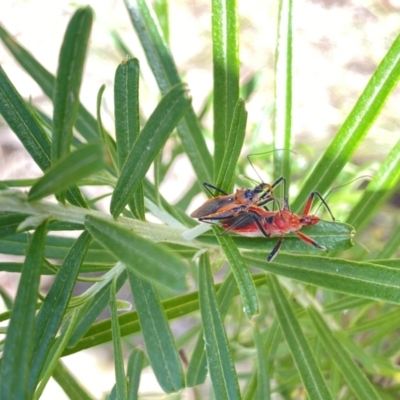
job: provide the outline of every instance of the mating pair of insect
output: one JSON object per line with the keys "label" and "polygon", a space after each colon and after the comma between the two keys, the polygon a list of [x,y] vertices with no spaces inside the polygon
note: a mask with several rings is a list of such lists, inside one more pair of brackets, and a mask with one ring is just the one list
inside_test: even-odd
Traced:
{"label": "mating pair of insect", "polygon": [[[284,177],[280,177],[272,185],[265,183],[259,184],[252,189],[240,188],[234,194],[230,194],[206,182],[202,184],[213,196],[191,214],[191,217],[207,223],[219,223],[226,232],[232,232],[246,236],[263,236],[268,238],[277,236],[281,237],[267,258],[267,262],[272,261],[279,251],[285,235],[289,233],[295,233],[300,239],[316,248],[327,251],[326,247],[319,244],[314,240],[300,231],[303,227],[315,225],[321,220],[315,215],[309,215],[314,199],[317,196],[328,211],[334,222],[335,220],[329,207],[323,197],[317,191],[311,192],[301,216],[291,212],[286,191],[286,182]],[[274,195],[274,188],[282,182],[284,190],[283,207]],[[267,204],[271,202],[275,202],[279,206],[277,211],[268,210]],[[221,195],[215,197],[211,190],[217,190]]]}

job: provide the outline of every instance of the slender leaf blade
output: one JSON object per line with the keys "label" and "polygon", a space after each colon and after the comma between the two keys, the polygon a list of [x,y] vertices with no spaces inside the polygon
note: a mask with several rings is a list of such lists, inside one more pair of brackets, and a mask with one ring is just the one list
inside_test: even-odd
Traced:
{"label": "slender leaf blade", "polygon": [[317,190],[323,194],[332,184],[334,180],[349,160],[368,132],[370,127],[377,117],[384,104],[400,78],[400,36],[398,36],[374,73],[353,109],[346,119],[333,140],[318,162],[303,186],[300,192],[292,206],[293,210],[299,210],[302,205],[313,190]]}
{"label": "slender leaf blade", "polygon": [[[199,335],[187,369],[186,384],[189,387],[193,387],[204,383],[208,371],[206,354],[205,349],[204,336],[203,329],[199,334]],[[217,293],[217,299],[222,321],[225,317],[237,286],[232,272],[224,281]]]}
{"label": "slender leaf blade", "polygon": [[93,216],[87,215],[86,217],[85,226],[94,238],[106,249],[128,267],[145,279],[149,280],[170,288],[177,290],[185,289],[186,285],[185,280],[186,271],[187,272],[185,264],[177,257],[169,252],[166,247],[161,244],[151,242],[124,228],[114,222]]}
{"label": "slender leaf blade", "polygon": [[110,210],[115,219],[121,213],[125,206],[130,200],[133,194],[144,177],[155,157],[164,145],[170,134],[187,110],[190,104],[190,99],[186,94],[186,89],[184,85],[179,85],[170,90],[162,99],[150,117],[127,157],[118,180],[111,201]]}
{"label": "slender leaf blade", "polygon": [[[138,36],[147,57],[149,66],[152,70],[162,94],[166,94],[170,89],[181,82],[174,62],[170,51],[164,38],[155,14],[147,0],[125,0],[125,3]],[[212,159],[207,147],[197,117],[191,105],[183,120],[178,123],[177,131],[186,153],[190,160],[198,178],[201,181],[210,181],[212,177]]]}
{"label": "slender leaf blade", "polygon": [[42,170],[46,170],[50,165],[50,159],[51,147],[50,142],[42,127],[40,126],[29,108],[11,83],[2,67],[0,65],[0,112],[7,123],[17,136],[21,142],[37,164]]}
{"label": "slender leaf blade", "polygon": [[92,143],[80,147],[75,151],[66,155],[55,163],[51,168],[46,171],[45,175],[36,182],[29,191],[28,200],[35,201],[52,194],[58,194],[62,191],[74,185],[78,180],[83,179],[101,170],[105,167],[105,162],[103,154],[103,146],[98,143]]}
{"label": "slender leaf blade", "polygon": [[114,277],[111,284],[109,307],[110,307],[112,333],[114,354],[115,364],[116,388],[116,397],[121,400],[127,399],[127,383],[125,378],[124,363],[122,351],[122,344],[119,326],[116,297],[116,278]]}
{"label": "slender leaf blade", "polygon": [[131,352],[128,359],[127,375],[128,381],[128,400],[138,400],[138,393],[140,380],[140,376],[142,371],[145,356],[142,350],[138,348],[134,348]]}
{"label": "slender leaf blade", "polygon": [[57,75],[55,83],[54,100],[53,125],[52,160],[54,162],[69,153],[72,139],[72,129],[75,124],[79,108],[79,94],[87,48],[93,19],[93,10],[89,7],[85,7],[77,10],[70,21],[68,25],[60,52]]}
{"label": "slender leaf blade", "polygon": [[[291,167],[289,151],[279,151],[283,149],[288,150],[291,148],[292,110],[292,84],[293,78],[292,51],[292,12],[293,4],[292,0],[282,0],[280,3],[278,33],[278,38],[276,52],[275,79],[275,95],[274,144],[275,152],[273,153],[274,163],[274,176],[275,180],[282,176],[285,177],[287,186],[290,187]],[[277,197],[282,197],[279,191],[279,187],[275,193]]]}
{"label": "slender leaf blade", "polygon": [[157,378],[158,382],[165,392],[169,393],[178,391],[184,387],[184,378],[182,368],[178,354],[168,322],[157,293],[152,284],[142,279],[138,276],[128,269],[128,276],[137,310],[149,360],[155,374]]}
{"label": "slender leaf blade", "polygon": [[278,320],[287,344],[288,344],[291,353],[304,386],[310,399],[322,399],[320,400],[333,399],[326,384],[310,347],[300,327],[300,325],[276,277],[271,274],[267,281]]}
{"label": "slender leaf blade", "polygon": [[337,339],[330,328],[316,310],[312,309],[308,309],[308,313],[314,326],[319,339],[321,341],[324,348],[328,353],[330,358],[336,365],[357,398],[368,400],[378,400],[379,397],[374,388],[347,352],[346,350]]}
{"label": "slender leaf blade", "polygon": [[44,363],[52,345],[62,321],[70,298],[72,294],[79,271],[87,252],[91,239],[90,235],[86,232],[83,232],[73,245],[60,268],[52,286],[49,291],[36,318],[36,327],[33,345],[33,350],[32,361],[30,369],[29,390],[30,394],[32,395],[39,380]]}
{"label": "slender leaf blade", "polygon": [[[117,148],[118,154],[119,168],[121,169],[140,132],[139,97],[139,74],[140,76],[139,61],[136,59],[129,59],[118,66],[115,77],[114,92],[114,102],[115,124]],[[144,220],[145,216],[143,189],[143,183],[140,183],[135,191],[131,200],[129,206],[134,216],[139,219]]]}
{"label": "slender leaf blade", "polygon": [[260,257],[256,257],[253,255],[244,257],[249,264],[267,271],[273,273],[291,278],[304,283],[309,284],[354,296],[397,304],[400,304],[400,269],[366,262],[358,262],[326,257],[306,256],[299,257],[294,255],[285,254],[281,254],[277,257],[276,261],[268,263]]}
{"label": "slender leaf blade", "polygon": [[358,229],[361,227],[366,225],[392,193],[395,190],[400,179],[400,141],[398,141],[389,154],[381,164],[378,171],[371,182],[368,185],[358,203],[352,209],[346,221]]}
{"label": "slender leaf blade", "polygon": [[35,332],[35,320],[36,304],[39,286],[41,268],[44,258],[44,250],[46,233],[47,221],[37,228],[33,235],[29,246],[20,280],[16,297],[5,341],[0,374],[0,398],[6,399],[19,398],[23,399],[28,398],[28,389],[30,366],[33,348],[33,340]]}
{"label": "slender leaf blade", "polygon": [[232,192],[235,178],[236,167],[244,141],[246,131],[247,113],[244,100],[238,99],[227,138],[222,162],[220,164],[220,170],[216,182],[216,186],[224,190],[229,193]]}
{"label": "slender leaf blade", "polygon": [[217,233],[218,240],[230,265],[230,267],[234,275],[242,299],[244,310],[248,318],[251,319],[254,315],[259,313],[259,309],[257,293],[255,287],[251,274],[236,245],[234,243],[231,237],[227,235],[222,235]]}
{"label": "slender leaf blade", "polygon": [[208,256],[204,254],[200,257],[199,272],[199,297],[200,309],[204,330],[204,335],[208,366],[214,391],[215,398],[222,399],[241,399],[235,368],[230,351],[228,340],[218,307]]}
{"label": "slender leaf blade", "polygon": [[[0,25],[0,38],[15,58],[19,63],[41,88],[48,98],[53,99],[55,81],[55,77],[48,71],[23,47]],[[87,141],[96,140],[98,139],[97,131],[96,128],[97,124],[94,118],[85,108],[81,103],[79,106],[79,111],[76,123],[76,127],[77,129]]]}
{"label": "slender leaf blade", "polygon": [[222,162],[227,150],[227,139],[229,130],[233,122],[234,111],[239,97],[239,51],[238,28],[237,1],[224,0],[212,0],[212,7],[213,70],[214,98],[213,104],[214,124],[214,180],[217,181],[222,170]]}

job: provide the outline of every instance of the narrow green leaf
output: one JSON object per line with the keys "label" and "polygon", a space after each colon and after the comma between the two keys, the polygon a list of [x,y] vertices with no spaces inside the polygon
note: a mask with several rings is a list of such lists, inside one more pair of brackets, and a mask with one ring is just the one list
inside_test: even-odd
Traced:
{"label": "narrow green leaf", "polygon": [[182,368],[176,347],[163,309],[157,293],[152,284],[142,279],[138,276],[128,269],[128,275],[131,288],[140,322],[141,329],[146,346],[148,357],[158,382],[165,392],[169,393],[178,391],[184,387],[184,378]]}
{"label": "narrow green leaf", "polygon": [[211,378],[215,398],[220,399],[241,399],[235,368],[230,351],[228,340],[218,307],[208,256],[207,254],[203,254],[200,258],[199,271],[199,299],[202,321],[204,329],[204,335],[208,366]]}
{"label": "narrow green leaf", "polygon": [[224,147],[224,152],[219,155],[220,158],[223,153],[223,159],[220,163],[220,167],[219,174],[216,181],[216,186],[223,189],[229,193],[232,192],[235,178],[236,167],[244,141],[246,131],[247,113],[244,100],[238,99],[234,112],[230,128],[229,133],[226,139],[226,144]]}
{"label": "narrow green leaf", "polygon": [[283,291],[276,277],[272,275],[269,275],[267,282],[271,295],[277,317],[287,344],[289,348],[304,386],[310,399],[323,399],[321,400],[331,399],[332,397],[326,384],[309,345],[306,340],[304,335],[288,300],[285,296]]}
{"label": "narrow green leaf", "polygon": [[344,378],[358,399],[371,399],[377,400],[379,397],[374,388],[347,352],[342,346],[335,336],[330,327],[328,327],[323,319],[315,309],[308,309],[308,313],[312,321],[318,336],[321,341],[325,351],[327,351],[330,358],[336,365]]}
{"label": "narrow green leaf", "polygon": [[153,112],[131,150],[124,164],[112,196],[110,208],[112,214],[115,218],[121,213],[125,206],[130,200],[133,194],[144,177],[155,157],[165,143],[170,134],[187,110],[190,104],[190,100],[186,93],[186,88],[182,85],[178,85],[164,96]]}
{"label": "narrow green leaf", "polygon": [[[94,295],[91,300],[86,303],[86,306],[81,308],[79,318],[80,318],[80,322],[75,329],[74,333],[72,334],[67,347],[74,347],[78,342],[93,325],[98,318],[101,313],[106,307],[109,301],[110,295],[111,286],[111,282],[110,282]],[[127,279],[127,274],[125,270],[118,277],[116,285],[116,290],[119,291]]]}
{"label": "narrow green leaf", "polygon": [[346,221],[358,229],[366,225],[387,200],[396,188],[400,178],[400,141],[398,141],[389,154],[381,164],[379,169],[364,191],[363,195],[360,199],[357,205],[353,207]]}
{"label": "narrow green leaf", "polygon": [[[0,112],[10,127],[20,140],[33,159],[43,171],[47,170],[51,165],[50,156],[51,150],[50,143],[47,136],[42,127],[37,120],[7,77],[0,65]],[[87,208],[85,201],[77,188],[73,188],[67,192],[67,198],[70,203]]]}
{"label": "narrow green leaf", "polygon": [[43,129],[38,123],[31,111],[14,87],[0,65],[0,112],[7,123],[17,136],[23,145],[37,164],[43,171],[50,167],[50,156],[51,148],[49,139]]}
{"label": "narrow green leaf", "polygon": [[85,7],[77,10],[69,22],[64,38],[59,57],[58,68],[54,92],[53,132],[52,151],[52,162],[56,161],[62,157],[69,153],[72,139],[72,129],[75,124],[79,108],[79,94],[87,48],[93,19],[93,10],[89,7]]}
{"label": "narrow green leaf", "polygon": [[141,374],[144,362],[144,355],[143,351],[139,348],[134,348],[131,352],[128,358],[127,376],[128,380],[128,400],[138,400],[138,394],[140,379]]}
{"label": "narrow green leaf", "polygon": [[[279,325],[278,320],[275,318],[273,322],[269,328],[266,336],[263,343],[264,350],[267,354],[268,370],[268,374],[271,374],[272,369],[272,365],[276,358],[278,347],[282,340],[282,334]],[[255,368],[251,378],[248,382],[243,397],[244,400],[251,400],[257,397],[258,378],[259,378],[258,368]]]}
{"label": "narrow green leaf", "polygon": [[255,258],[254,255],[244,257],[249,264],[272,273],[288,277],[309,284],[339,292],[359,297],[392,303],[393,304],[400,304],[400,269],[392,268],[381,265],[363,262],[356,262],[324,257],[308,256],[304,256],[300,257],[286,254],[280,254],[277,262],[272,262],[268,263],[260,258]]}
{"label": "narrow green leaf", "polygon": [[176,290],[181,290],[186,288],[185,277],[187,270],[185,264],[177,257],[168,251],[164,245],[151,242],[141,237],[129,230],[120,226],[117,223],[100,218],[87,215],[85,225],[88,230],[95,239],[106,249],[128,267],[145,279],[149,280]]}
{"label": "narrow green leaf", "polygon": [[400,247],[400,228],[399,224],[396,224],[393,228],[388,240],[386,242],[382,243],[383,246],[379,253],[374,257],[377,259],[385,259],[394,256],[397,252]]}
{"label": "narrow green leaf", "polygon": [[[166,94],[170,89],[181,82],[170,51],[165,41],[155,14],[147,0],[125,0],[125,3],[138,36],[146,55],[149,65],[152,70],[162,94]],[[179,137],[200,182],[212,180],[212,159],[207,147],[197,117],[191,105],[183,120],[179,122],[177,129]]]}
{"label": "narrow green leaf", "polygon": [[250,272],[237,247],[230,236],[220,234],[220,229],[216,234],[219,242],[230,265],[230,267],[234,275],[241,297],[243,303],[244,311],[250,320],[254,315],[259,313],[258,299],[254,283]]}
{"label": "narrow green leaf", "polygon": [[169,13],[168,0],[156,0],[154,3],[154,9],[162,31],[164,39],[165,39],[166,43],[169,43],[169,30],[170,32],[169,25]]}
{"label": "narrow green leaf", "polygon": [[255,325],[253,328],[253,338],[255,346],[257,353],[257,383],[258,381],[257,390],[257,399],[262,400],[266,400],[270,399],[270,378],[268,370],[269,367],[268,362],[268,358],[264,348],[264,344],[261,335],[257,326]]}
{"label": "narrow green leaf", "polygon": [[235,107],[239,98],[239,51],[238,28],[237,1],[225,0],[212,0],[212,7],[213,70],[214,96],[213,106],[214,124],[214,181],[217,181],[222,170],[222,161],[227,151],[227,139],[229,130],[233,123],[233,119]]}
{"label": "narrow green leaf", "polygon": [[1,213],[0,216],[0,238],[10,236],[15,234],[19,225],[29,216],[28,214],[10,213]]}
{"label": "narrow green leaf", "polygon": [[[139,61],[136,59],[129,59],[118,66],[115,77],[114,92],[114,103],[115,125],[119,166],[120,170],[125,162],[140,132],[139,97],[139,77],[140,73],[139,66]],[[137,187],[129,204],[130,210],[137,219],[145,220],[145,214],[143,190],[143,185],[141,181]]]}
{"label": "narrow green leaf", "polygon": [[60,268],[52,286],[48,293],[36,318],[36,328],[33,346],[32,362],[30,368],[29,391],[30,395],[32,395],[39,380],[44,363],[55,338],[62,321],[78,275],[80,267],[84,259],[90,243],[91,237],[87,232],[83,232],[77,240],[69,252]]}
{"label": "narrow green leaf", "polygon": [[97,97],[97,105],[96,109],[97,113],[97,117],[99,136],[101,137],[107,152],[108,158],[112,161],[112,165],[114,168],[113,173],[118,169],[118,165],[116,144],[114,140],[105,130],[102,122],[101,113],[102,97],[106,87],[105,85],[102,85],[99,90]]}
{"label": "narrow green leaf", "polygon": [[14,398],[23,399],[27,398],[31,357],[32,357],[35,322],[36,302],[38,293],[41,267],[44,259],[44,250],[47,221],[36,229],[33,235],[29,246],[20,280],[16,297],[5,341],[0,374],[0,398],[5,399],[10,399]]}
{"label": "narrow green leaf", "polygon": [[[53,99],[55,81],[55,77],[48,71],[24,48],[0,25],[0,38],[18,62],[35,81],[41,88],[48,98]],[[77,129],[87,141],[96,140],[98,139],[97,130],[97,125],[96,121],[90,113],[80,104],[79,107],[79,112],[76,124]]]}
{"label": "narrow green leaf", "polygon": [[299,210],[302,205],[313,190],[317,190],[323,194],[332,184],[334,180],[349,160],[357,148],[364,138],[372,124],[379,114],[385,102],[400,78],[400,36],[398,36],[380,64],[361,95],[353,109],[345,121],[329,147],[322,156],[303,186],[298,196],[292,206],[292,210]]}
{"label": "narrow green leaf", "polygon": [[[288,150],[291,148],[292,110],[292,82],[293,78],[292,67],[292,10],[293,4],[292,0],[282,0],[280,3],[278,33],[278,38],[276,52],[275,79],[275,104],[274,149],[277,150],[273,153],[274,163],[274,180],[282,176],[285,177],[287,186],[290,187],[291,167],[290,163],[291,155],[289,151],[279,151],[283,149]],[[279,186],[275,194],[278,198],[282,198],[283,192]]]}
{"label": "narrow green leaf", "polygon": [[[204,383],[208,371],[207,364],[207,360],[205,351],[204,336],[203,330],[200,332],[187,369],[186,380],[186,385],[189,387],[193,387]],[[220,311],[221,319],[223,320],[227,313],[237,285],[232,272],[224,281],[217,293],[217,299]]]}
{"label": "narrow green leaf", "polygon": [[103,146],[98,143],[93,143],[79,147],[76,151],[66,155],[57,161],[50,169],[46,171],[45,175],[36,182],[31,189],[28,196],[29,201],[35,201],[51,194],[58,194],[63,190],[74,185],[79,180],[87,177],[99,171],[105,167],[105,161],[103,155]]}
{"label": "narrow green leaf", "polygon": [[[351,225],[335,222],[328,222],[322,221],[317,225],[303,229],[302,228],[301,232],[312,238],[320,244],[326,247],[329,251],[349,249],[353,246],[352,238],[354,235],[354,229]],[[246,237],[238,235],[229,234],[239,248],[256,251],[271,251],[275,246],[279,238],[251,237]],[[285,235],[281,249],[284,251],[303,251],[310,252],[314,254],[321,254],[321,250],[319,250],[301,240],[295,233]],[[216,244],[215,235],[205,234],[196,238],[197,241],[208,244]],[[278,255],[278,261],[280,256]]]}
{"label": "narrow green leaf", "polygon": [[[63,356],[73,354],[82,350],[106,343],[111,341],[111,323],[109,319],[94,324],[90,327],[80,341],[73,347],[69,348],[64,351]],[[171,299],[165,300],[161,303],[169,321],[175,319],[199,310],[198,295],[197,291],[187,294],[178,296]],[[136,311],[119,314],[119,321],[121,336],[124,336],[139,332],[141,331]],[[265,273],[254,276],[256,286],[265,285]],[[217,289],[220,285],[215,285]]]}
{"label": "narrow green leaf", "polygon": [[51,349],[47,355],[43,368],[38,387],[32,398],[34,400],[39,400],[48,382],[51,377],[54,370],[56,368],[61,355],[64,350],[73,331],[78,321],[77,316],[78,318],[79,311],[75,309],[67,320],[61,331],[60,335],[56,339]]}
{"label": "narrow green leaf", "polygon": [[111,320],[113,344],[115,364],[116,388],[116,395],[119,400],[127,399],[127,383],[125,378],[124,363],[122,351],[122,344],[119,327],[117,307],[116,298],[116,279],[115,276],[111,284],[109,307],[110,307]]}
{"label": "narrow green leaf", "polygon": [[77,379],[75,379],[65,365],[59,360],[55,369],[52,376],[59,385],[70,399],[79,400],[92,400],[92,398],[85,390]]}

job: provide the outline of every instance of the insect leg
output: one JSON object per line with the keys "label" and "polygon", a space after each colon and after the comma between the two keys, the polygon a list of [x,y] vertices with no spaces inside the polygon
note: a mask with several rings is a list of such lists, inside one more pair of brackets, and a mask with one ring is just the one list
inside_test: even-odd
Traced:
{"label": "insect leg", "polygon": [[280,238],[275,246],[268,256],[267,258],[267,262],[270,262],[275,258],[279,251],[283,242],[283,237],[280,237]]}
{"label": "insect leg", "polygon": [[319,244],[314,240],[308,236],[301,232],[297,231],[298,232],[295,232],[300,239],[309,244],[319,249],[327,251],[327,249],[326,247]]}
{"label": "insect leg", "polygon": [[207,182],[203,182],[203,185],[208,192],[214,197],[215,197],[214,193],[209,189],[213,189],[223,194],[224,195],[228,195],[228,193],[227,193],[221,189]]}

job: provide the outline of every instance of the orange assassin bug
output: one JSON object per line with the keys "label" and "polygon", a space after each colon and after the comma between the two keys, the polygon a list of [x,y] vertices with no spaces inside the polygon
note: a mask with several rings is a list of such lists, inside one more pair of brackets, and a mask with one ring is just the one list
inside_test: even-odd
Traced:
{"label": "orange assassin bug", "polygon": [[311,208],[316,195],[327,209],[334,222],[335,220],[331,211],[325,200],[318,192],[314,191],[310,195],[301,216],[291,213],[286,195],[284,198],[284,205],[283,209],[276,211],[269,211],[258,207],[250,206],[246,213],[235,218],[221,221],[222,227],[226,232],[230,231],[245,236],[263,236],[268,237],[280,236],[279,240],[267,258],[268,262],[272,261],[279,251],[285,235],[289,233],[294,233],[303,241],[321,250],[327,250],[327,249],[305,234],[299,231],[301,228],[318,224],[320,220],[319,216],[309,214]]}
{"label": "orange assassin bug", "polygon": [[210,189],[218,190],[222,195],[213,197],[209,199],[200,207],[191,213],[191,217],[203,222],[210,222],[234,218],[244,213],[252,206],[256,206],[261,207],[274,200],[273,193],[273,189],[283,181],[285,185],[285,179],[281,176],[271,185],[266,183],[262,183],[256,186],[252,189],[241,188],[236,190],[235,194],[230,194],[204,181],[203,186],[213,195]]}

